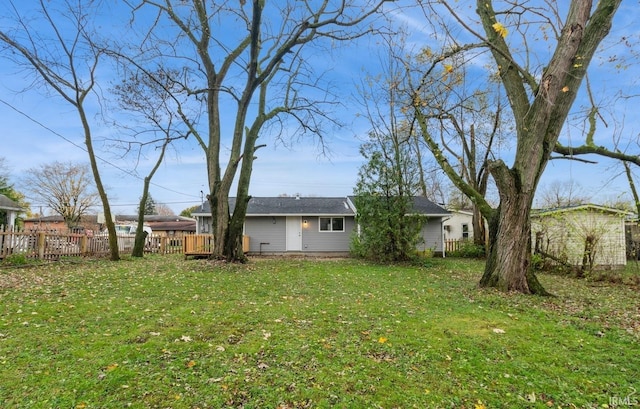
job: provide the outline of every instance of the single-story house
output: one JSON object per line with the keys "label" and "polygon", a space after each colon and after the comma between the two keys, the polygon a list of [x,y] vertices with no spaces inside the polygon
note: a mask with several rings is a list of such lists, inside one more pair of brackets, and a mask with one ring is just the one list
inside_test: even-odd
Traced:
{"label": "single-story house", "polygon": [[25,210],[19,206],[19,204],[0,193],[0,211],[5,215],[0,221],[0,225],[6,225],[5,227],[11,228],[15,225],[15,221],[19,213],[23,212]]}
{"label": "single-story house", "polygon": [[474,235],[473,226],[473,212],[468,210],[461,210],[449,209],[451,215],[443,222],[444,234],[444,240],[473,240]]}
{"label": "single-story house", "polygon": [[[188,217],[171,215],[144,215],[144,224],[151,228],[154,236],[173,237],[179,237],[188,234],[194,234],[196,231],[196,220]],[[116,215],[116,224],[133,224],[137,223],[137,215]]]}
{"label": "single-story house", "polygon": [[[297,254],[320,255],[345,255],[349,253],[352,234],[357,228],[355,220],[356,212],[352,197],[252,197],[249,202],[244,227],[244,234],[248,239],[249,245],[248,254]],[[449,212],[425,198],[417,197],[414,200],[414,212],[427,216],[428,220],[422,232],[424,242],[418,250],[430,248],[437,253],[443,253],[443,237],[442,220],[448,216]],[[201,234],[212,233],[212,218],[209,202],[204,202],[201,207],[191,214],[197,219],[196,233]],[[229,198],[230,210],[235,207],[235,198]]]}
{"label": "single-story house", "polygon": [[533,251],[551,256],[556,261],[579,267],[583,267],[583,260],[587,262],[594,268],[620,268],[626,265],[625,218],[628,212],[617,209],[591,204],[579,205],[553,209],[532,211],[531,219]]}

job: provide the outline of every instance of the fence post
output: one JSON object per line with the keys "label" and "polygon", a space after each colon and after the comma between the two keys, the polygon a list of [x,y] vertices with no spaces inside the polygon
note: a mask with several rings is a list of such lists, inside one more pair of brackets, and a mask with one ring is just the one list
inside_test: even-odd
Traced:
{"label": "fence post", "polygon": [[83,235],[80,240],[80,253],[82,256],[86,255],[88,246],[88,237],[85,235]]}
{"label": "fence post", "polygon": [[159,251],[162,255],[166,254],[167,241],[168,237],[165,236],[161,236],[160,239],[160,247]]}
{"label": "fence post", "polygon": [[38,232],[37,239],[38,258],[40,259],[44,259],[45,250],[46,238],[46,233],[44,232]]}

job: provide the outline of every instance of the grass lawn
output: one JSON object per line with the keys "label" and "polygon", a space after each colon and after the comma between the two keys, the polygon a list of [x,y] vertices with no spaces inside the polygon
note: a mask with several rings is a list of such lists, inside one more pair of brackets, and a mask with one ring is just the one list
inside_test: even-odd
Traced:
{"label": "grass lawn", "polygon": [[0,399],[3,408],[329,408],[584,408],[627,407],[640,401],[640,300],[637,287],[544,275],[539,280],[558,297],[544,298],[476,289],[483,266],[479,261],[432,259],[427,266],[376,266],[353,260],[254,259],[247,265],[231,265],[201,260],[185,260],[179,255],[108,261],[70,261],[23,268],[0,266]]}

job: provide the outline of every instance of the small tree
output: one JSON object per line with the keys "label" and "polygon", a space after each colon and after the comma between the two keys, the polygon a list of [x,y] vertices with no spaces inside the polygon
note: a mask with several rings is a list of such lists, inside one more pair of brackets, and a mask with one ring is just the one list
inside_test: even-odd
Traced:
{"label": "small tree", "polygon": [[539,207],[546,208],[558,208],[578,205],[587,203],[590,200],[578,182],[572,180],[562,181],[555,180],[541,189],[536,196],[536,201]]}
{"label": "small tree", "polygon": [[[152,196],[148,194],[144,203],[143,210],[143,215],[154,215],[158,214],[156,208],[156,203]],[[140,213],[140,206],[138,206],[137,210],[136,208],[136,213]]]}
{"label": "small tree", "polygon": [[175,212],[166,204],[162,203],[156,203],[155,208],[156,206],[156,214],[162,216],[174,216]]}
{"label": "small tree", "polygon": [[85,164],[55,162],[48,164],[44,164],[39,167],[27,169],[23,184],[37,202],[44,204],[62,217],[69,228],[77,226],[82,216],[87,214],[88,210],[98,203],[98,194],[95,190],[89,167]]}
{"label": "small tree", "polygon": [[[408,138],[401,142],[396,138],[377,138],[381,145],[371,143],[363,145],[360,152],[369,161],[360,169],[358,182],[354,191],[357,212],[358,234],[352,238],[352,251],[355,255],[380,262],[405,261],[414,257],[416,246],[420,241],[420,232],[425,220],[418,216],[411,216],[414,190],[410,175],[416,175],[407,155]],[[388,143],[393,140],[400,143]]]}
{"label": "small tree", "polygon": [[200,209],[201,207],[201,205],[195,205],[193,206],[192,206],[182,210],[179,214],[180,216],[187,217],[192,217],[192,213]]}

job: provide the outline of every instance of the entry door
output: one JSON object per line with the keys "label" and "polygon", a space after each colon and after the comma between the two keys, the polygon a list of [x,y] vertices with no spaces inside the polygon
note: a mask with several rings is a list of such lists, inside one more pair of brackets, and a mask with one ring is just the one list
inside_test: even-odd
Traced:
{"label": "entry door", "polygon": [[286,248],[287,251],[302,251],[302,224],[300,216],[286,216],[286,229],[287,233]]}

